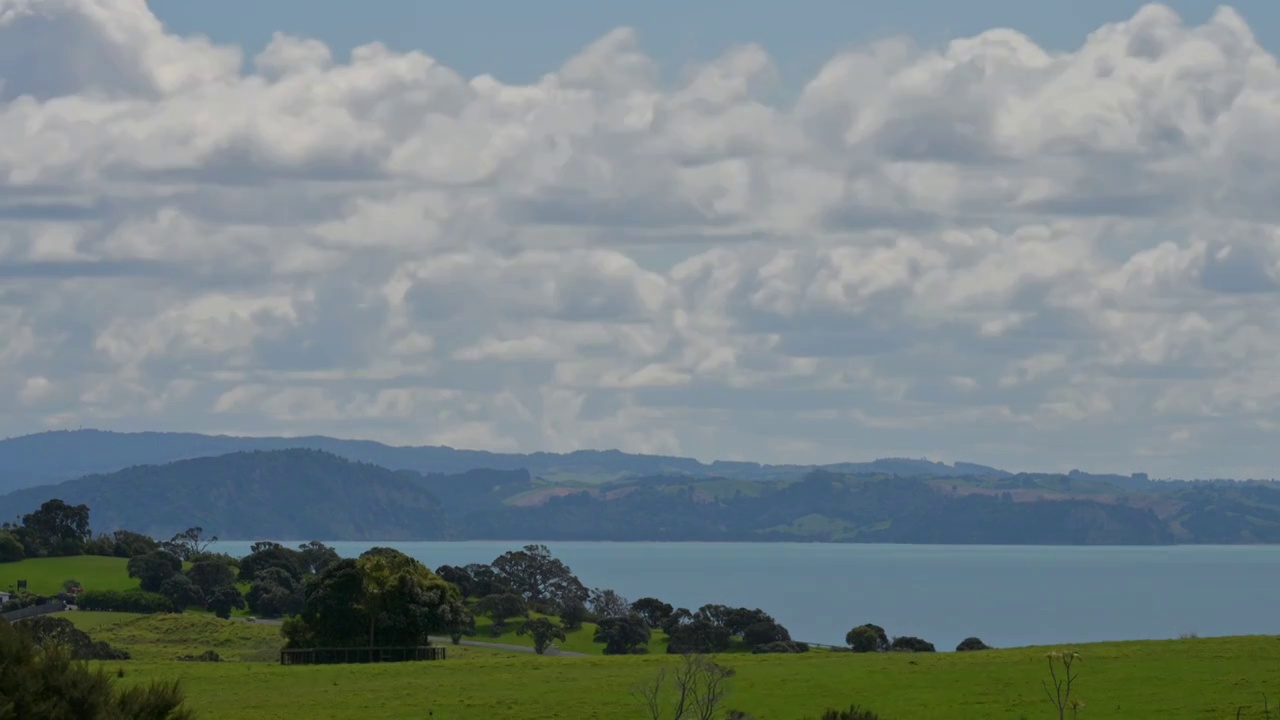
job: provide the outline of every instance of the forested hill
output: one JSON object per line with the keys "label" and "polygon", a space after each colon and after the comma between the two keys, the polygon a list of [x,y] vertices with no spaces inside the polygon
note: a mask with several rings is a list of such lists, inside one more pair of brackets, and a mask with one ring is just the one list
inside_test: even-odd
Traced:
{"label": "forested hill", "polygon": [[72,504],[86,504],[91,508],[93,529],[98,532],[124,528],[164,539],[195,524],[225,538],[324,538],[362,540],[438,539],[444,537],[444,518],[440,502],[424,487],[419,476],[349,461],[321,451],[299,450],[239,453],[186,460],[163,465],[136,466],[108,475],[93,475],[52,486],[24,489],[0,497],[0,518],[12,518],[31,511],[53,496]]}
{"label": "forested hill", "polygon": [[225,539],[412,540],[416,539],[781,541],[1020,544],[1276,543],[1280,541],[1280,489],[1273,483],[1217,483],[1169,485],[1157,493],[1132,492],[1097,480],[1059,475],[1019,475],[987,478],[885,475],[810,471],[786,480],[748,480],[719,476],[656,475],[605,483],[553,482],[519,469],[424,474],[390,470],[311,449],[235,453],[122,470],[0,496],[0,518],[14,518],[53,498],[90,505],[95,531],[129,528],[164,538],[195,524]]}
{"label": "forested hill", "polygon": [[[373,442],[317,436],[296,438],[215,436],[187,433],[120,433],[91,430],[47,432],[0,440],[0,493],[22,488],[55,483],[97,473],[108,473],[137,465],[162,464],[179,460],[245,451],[302,448],[321,450],[355,461],[370,463],[394,470],[452,474],[480,468],[504,470],[526,470],[536,476],[554,480],[605,482],[632,476],[663,475],[719,476],[766,481],[794,477],[817,466],[763,465],[758,463],[717,461],[706,464],[691,458],[632,454],[614,450],[585,450],[568,453],[495,453],[435,446],[399,447]],[[907,476],[1009,476],[1003,470],[967,463],[947,464],[913,459],[883,459],[870,462],[827,465],[822,468],[841,473],[883,473]]]}

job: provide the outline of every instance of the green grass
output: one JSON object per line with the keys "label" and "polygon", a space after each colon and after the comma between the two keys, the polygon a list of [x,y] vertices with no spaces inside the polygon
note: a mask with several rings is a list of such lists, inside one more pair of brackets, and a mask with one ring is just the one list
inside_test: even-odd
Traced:
{"label": "green grass", "polygon": [[[629,693],[675,659],[661,655],[608,658],[563,658],[469,653],[442,662],[354,666],[286,667],[270,664],[108,663],[107,668],[127,667],[126,682],[179,677],[192,706],[204,717],[396,719],[432,715],[443,720],[586,718],[605,720],[643,717]],[[760,720],[790,720],[815,716],[825,708],[860,703],[891,719],[946,718],[950,720],[1012,720],[1052,716],[1039,684],[1047,675],[1043,648],[970,653],[857,655],[832,653],[782,656],[731,655],[720,660],[736,669],[727,706],[748,711]],[[1235,717],[1236,705],[1253,705],[1242,717],[1261,718],[1261,693],[1280,698],[1280,637],[1239,637],[1235,638],[1098,644],[1080,647],[1084,658],[1077,688],[1088,718],[1155,720]]]}
{"label": "green grass", "polygon": [[57,617],[69,620],[78,628],[95,636],[102,628],[117,625],[144,617],[140,614],[123,612],[83,611],[78,610],[61,613]]}
{"label": "green grass", "polygon": [[138,587],[138,580],[127,577],[127,560],[122,558],[95,556],[64,557],[29,559],[11,563],[0,563],[0,589],[12,589],[20,579],[28,580],[28,590],[34,593],[48,595],[63,591],[63,581],[70,579],[78,580],[86,590],[125,590]]}
{"label": "green grass", "polygon": [[[224,620],[207,615],[185,613],[134,616],[122,622],[101,623],[94,629],[85,628],[92,637],[129,651],[137,661],[170,661],[181,655],[198,655],[208,649],[216,650],[224,660],[250,662],[275,661],[283,644],[279,626]],[[82,621],[72,616],[86,614],[78,611],[64,615],[80,626]],[[112,613],[96,613],[96,615],[108,615]]]}

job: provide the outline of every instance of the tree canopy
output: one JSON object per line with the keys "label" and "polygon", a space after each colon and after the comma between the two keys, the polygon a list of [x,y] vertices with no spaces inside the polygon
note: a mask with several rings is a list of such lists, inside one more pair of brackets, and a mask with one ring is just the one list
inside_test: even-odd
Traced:
{"label": "tree canopy", "polygon": [[417,560],[391,548],[376,547],[353,559],[343,559],[329,565],[305,588],[301,613],[285,623],[284,631],[289,647],[405,646],[427,644],[429,633],[448,632],[467,616],[460,592]]}

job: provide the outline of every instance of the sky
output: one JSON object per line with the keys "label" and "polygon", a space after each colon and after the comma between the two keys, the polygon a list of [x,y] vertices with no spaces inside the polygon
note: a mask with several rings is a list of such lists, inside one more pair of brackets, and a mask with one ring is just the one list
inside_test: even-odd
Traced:
{"label": "sky", "polygon": [[718,459],[819,463],[896,456],[980,462],[1014,470],[1144,472],[1163,477],[1273,477],[1280,452],[1280,137],[1280,5],[1093,1],[686,3],[473,3],[125,0],[0,0],[0,437],[73,427],[274,435],[312,434],[505,451],[607,448]]}

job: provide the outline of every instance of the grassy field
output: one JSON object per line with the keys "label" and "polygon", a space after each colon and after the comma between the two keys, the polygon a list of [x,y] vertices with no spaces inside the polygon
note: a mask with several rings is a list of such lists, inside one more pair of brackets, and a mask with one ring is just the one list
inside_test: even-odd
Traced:
{"label": "grassy field", "polygon": [[64,581],[71,579],[78,580],[86,590],[126,590],[138,586],[138,580],[128,577],[126,559],[111,557],[89,556],[29,559],[11,563],[0,563],[0,589],[12,589],[20,579],[28,580],[28,589],[33,593],[49,595],[62,591]]}
{"label": "grassy field", "polygon": [[[589,718],[604,720],[642,717],[629,692],[674,659],[662,655],[615,658],[559,658],[472,653],[442,662],[372,666],[286,667],[263,663],[113,663],[127,668],[125,682],[178,677],[200,716],[270,719],[359,717],[368,720],[432,717],[442,720]],[[814,716],[826,707],[860,703],[892,719],[1011,720],[1056,716],[1043,696],[1039,681],[1046,676],[1043,648],[970,653],[857,655],[829,653],[786,656],[729,655],[721,659],[737,671],[727,706],[748,711],[760,720],[791,720]],[[1242,637],[1234,638],[1084,645],[1078,696],[1086,702],[1085,717],[1133,720],[1234,718],[1237,705],[1255,706],[1240,717],[1261,718],[1261,693],[1280,698],[1280,637]]]}

